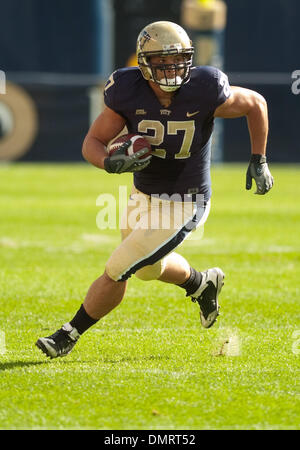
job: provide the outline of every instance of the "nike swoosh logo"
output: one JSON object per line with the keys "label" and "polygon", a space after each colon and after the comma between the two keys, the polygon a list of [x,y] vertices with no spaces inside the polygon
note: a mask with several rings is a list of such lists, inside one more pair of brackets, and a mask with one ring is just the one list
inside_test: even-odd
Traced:
{"label": "nike swoosh logo", "polygon": [[199,113],[201,111],[197,111],[192,113],[187,112],[186,115],[188,118],[193,116]]}

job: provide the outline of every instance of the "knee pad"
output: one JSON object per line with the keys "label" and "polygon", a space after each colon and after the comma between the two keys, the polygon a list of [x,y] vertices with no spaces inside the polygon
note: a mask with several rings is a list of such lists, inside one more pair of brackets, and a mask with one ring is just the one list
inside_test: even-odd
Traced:
{"label": "knee pad", "polygon": [[[165,267],[164,259],[163,259],[152,265],[148,265],[143,267],[135,272],[136,277],[144,281],[149,281],[158,279],[161,275]],[[116,281],[120,281],[120,275],[124,270],[124,264],[122,264],[122,259],[118,258],[118,254],[114,252],[107,262],[105,268],[107,274],[112,280]]]}
{"label": "knee pad", "polygon": [[161,275],[164,269],[165,264],[164,261],[165,260],[161,260],[156,263],[152,265],[148,265],[140,269],[135,273],[136,277],[140,279],[141,280],[146,281],[157,280]]}

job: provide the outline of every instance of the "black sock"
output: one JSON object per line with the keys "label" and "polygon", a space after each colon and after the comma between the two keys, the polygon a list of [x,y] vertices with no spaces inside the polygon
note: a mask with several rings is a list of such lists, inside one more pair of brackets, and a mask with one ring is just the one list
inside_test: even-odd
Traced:
{"label": "black sock", "polygon": [[188,280],[182,284],[177,286],[181,287],[186,290],[186,296],[189,296],[195,292],[196,292],[200,285],[202,281],[202,276],[201,272],[196,271],[195,269],[191,267],[191,272],[190,276]]}
{"label": "black sock", "polygon": [[86,312],[84,308],[83,303],[80,308],[77,312],[73,319],[70,322],[71,326],[76,328],[79,333],[79,334],[83,334],[86,330],[99,321],[97,320],[99,319],[94,319],[89,316]]}

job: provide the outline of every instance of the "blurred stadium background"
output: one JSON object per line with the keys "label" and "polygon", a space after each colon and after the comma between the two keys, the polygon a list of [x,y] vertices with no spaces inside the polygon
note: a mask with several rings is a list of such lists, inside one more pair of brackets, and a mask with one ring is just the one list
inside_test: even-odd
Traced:
{"label": "blurred stadium background", "polygon": [[[299,56],[300,35],[297,31],[300,6],[299,0],[265,0],[261,2],[250,0],[87,0],[27,0],[22,2],[18,0],[0,1],[0,68],[2,76],[2,91],[0,88],[0,161],[36,161],[41,162],[82,161],[81,144],[92,120],[98,115],[102,108],[102,89],[104,81],[114,69],[128,65],[135,65],[135,43],[138,32],[148,23],[158,20],[171,20],[184,26],[192,37],[196,48],[195,63],[218,65],[228,74],[231,83],[255,89],[267,98],[270,118],[269,155],[270,162],[300,162],[297,116],[300,97],[292,93],[292,73],[299,68]],[[218,123],[213,156],[215,161],[244,161],[248,159],[250,149],[246,121],[232,120]],[[3,91],[3,79],[6,78],[6,92]]]}

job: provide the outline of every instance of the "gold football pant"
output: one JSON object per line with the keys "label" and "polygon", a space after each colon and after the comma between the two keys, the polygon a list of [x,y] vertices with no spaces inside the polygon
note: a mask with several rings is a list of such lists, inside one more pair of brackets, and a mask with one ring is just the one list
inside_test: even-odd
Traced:
{"label": "gold football pant", "polygon": [[144,194],[133,187],[127,206],[123,214],[120,225],[122,240],[121,244],[114,250],[106,264],[106,272],[110,278],[116,281],[124,281],[134,274],[142,280],[154,280],[160,278],[165,266],[165,257],[181,244],[197,226],[204,224],[209,214],[210,202],[206,204],[195,202],[169,201]]}

